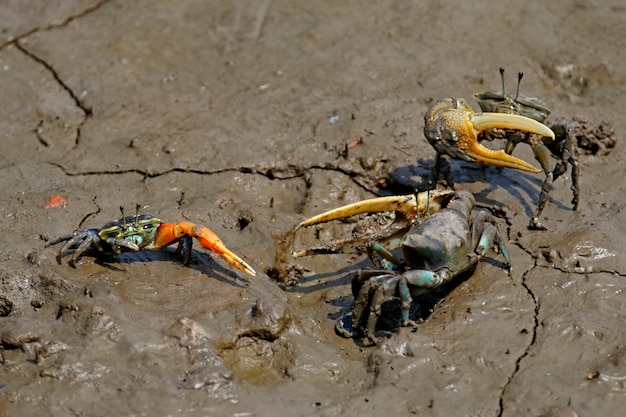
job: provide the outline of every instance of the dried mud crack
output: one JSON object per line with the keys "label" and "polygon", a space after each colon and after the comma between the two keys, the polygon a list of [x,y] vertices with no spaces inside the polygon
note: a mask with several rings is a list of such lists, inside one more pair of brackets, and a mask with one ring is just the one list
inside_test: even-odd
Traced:
{"label": "dried mud crack", "polygon": [[515,367],[513,371],[509,376],[501,391],[499,398],[498,412],[497,416],[502,417],[505,408],[504,399],[508,388],[521,368],[523,361],[529,354],[536,341],[539,323],[538,317],[539,315],[540,304],[538,299],[526,282],[527,275],[533,270],[538,267],[535,260],[535,264],[530,268],[525,271],[522,275],[522,286],[534,303],[534,311],[533,324],[531,332],[531,339],[521,355],[515,360]]}
{"label": "dried mud crack", "polygon": [[[580,271],[575,269],[573,270],[556,265],[541,265],[538,263],[540,255],[533,254],[531,250],[527,248],[519,242],[514,242],[515,245],[522,250],[533,259],[533,265],[522,273],[521,285],[525,290],[534,303],[534,309],[533,324],[530,333],[530,341],[523,351],[515,361],[515,366],[503,387],[499,396],[498,417],[503,416],[506,408],[505,398],[507,393],[517,374],[522,368],[524,361],[530,354],[537,341],[539,325],[539,313],[541,306],[538,296],[534,293],[527,282],[527,278],[531,272],[539,268],[556,270],[564,274],[572,274],[588,276],[589,275],[607,273],[622,277],[626,275],[614,270],[607,270],[603,269],[594,271],[588,270]],[[510,223],[508,219],[505,219],[508,225],[510,230]]]}
{"label": "dried mud crack", "polygon": [[[79,145],[81,134],[81,128],[92,115],[92,109],[83,103],[78,96],[66,82],[62,78],[56,69],[47,61],[25,47],[21,41],[36,33],[67,27],[74,20],[82,18],[99,9],[111,0],[101,0],[92,5],[66,17],[59,23],[54,23],[41,27],[35,27],[21,34],[9,37],[8,41],[0,45],[0,50],[9,45],[13,45],[16,49],[33,61],[42,66],[46,71],[50,73],[55,81],[70,97],[83,114],[83,119],[76,128],[73,148]],[[40,120],[38,124],[33,130],[40,144],[46,147],[50,146],[48,141],[39,133],[44,120]]]}
{"label": "dried mud crack", "polygon": [[260,175],[270,180],[288,180],[305,177],[312,171],[317,170],[335,172],[346,176],[356,185],[364,190],[374,194],[378,194],[377,190],[370,188],[367,184],[357,181],[358,178],[366,179],[367,177],[362,173],[355,171],[351,171],[331,164],[304,166],[295,165],[264,167],[252,166],[246,166],[208,170],[202,170],[177,167],[161,171],[157,171],[153,172],[137,168],[132,168],[120,170],[83,171],[77,172],[70,171],[62,164],[55,162],[48,163],[58,168],[67,176],[75,176],[120,175],[134,173],[141,175],[146,179],[155,178],[172,173],[184,173],[202,175],[214,175],[232,172],[247,174]]}
{"label": "dried mud crack", "polygon": [[80,108],[84,114],[86,119],[92,115],[92,110],[81,101],[76,94],[62,79],[58,73],[51,64],[27,49],[19,42],[15,42],[14,44],[16,48],[30,58],[44,67],[53,77],[57,82],[70,96],[76,105],[76,106]]}
{"label": "dried mud crack", "polygon": [[0,50],[10,44],[17,44],[18,41],[27,37],[35,33],[66,27],[70,23],[75,20],[83,17],[99,9],[105,4],[110,2],[112,0],[102,0],[74,14],[67,16],[59,23],[54,23],[41,27],[35,27],[21,34],[11,37],[4,43],[0,46]]}
{"label": "dried mud crack", "polygon": [[[76,106],[80,109],[83,114],[83,118],[76,128],[76,136],[75,134],[73,149],[75,149],[79,144],[81,136],[81,129],[82,127],[92,115],[92,110],[81,101],[76,94],[62,79],[53,66],[24,47],[20,42],[16,41],[14,44],[17,50],[18,50],[28,57],[42,66],[51,74],[54,79],[60,86],[69,95]],[[49,143],[38,133],[42,123],[41,120],[38,125],[34,130],[40,143],[47,147]]]}

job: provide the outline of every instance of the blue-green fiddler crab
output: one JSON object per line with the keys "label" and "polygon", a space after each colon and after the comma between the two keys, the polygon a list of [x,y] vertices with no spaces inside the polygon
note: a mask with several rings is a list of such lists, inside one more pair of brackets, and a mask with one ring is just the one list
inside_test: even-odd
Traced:
{"label": "blue-green fiddler crab", "polygon": [[[375,264],[385,269],[356,275],[353,281],[354,307],[351,313],[352,328],[345,328],[344,319],[340,319],[336,328],[339,334],[346,337],[357,337],[364,334],[371,342],[376,343],[375,330],[383,302],[398,297],[401,302],[401,317],[403,325],[413,325],[408,315],[413,296],[417,296],[440,286],[462,273],[472,269],[487,253],[494,246],[501,251],[510,273],[510,258],[503,238],[492,215],[486,211],[473,210],[475,202],[474,196],[468,191],[435,190],[412,195],[374,198],[338,208],[311,218],[299,224],[295,230],[316,224],[368,212],[394,211],[403,214],[402,219],[406,221],[401,226],[384,230],[380,235],[371,235],[365,238],[349,239],[313,248],[293,252],[294,257],[331,253],[348,253],[361,250],[368,253]],[[403,259],[397,257],[390,251],[399,247],[402,251]],[[390,238],[390,243],[386,248],[382,242]],[[375,256],[382,258],[381,262],[374,260]],[[400,238],[392,239],[400,233]]]}
{"label": "blue-green fiddler crab", "polygon": [[71,264],[83,254],[87,249],[94,249],[103,253],[112,255],[124,252],[134,252],[142,250],[158,250],[164,247],[179,242],[176,254],[181,254],[185,266],[191,258],[192,238],[196,238],[202,247],[210,250],[238,269],[252,276],[256,275],[255,270],[237,255],[228,249],[220,238],[211,230],[204,226],[188,222],[183,222],[168,224],[160,222],[161,220],[150,215],[138,215],[139,205],[135,216],[124,216],[123,207],[119,207],[123,218],[106,224],[101,228],[88,228],[57,239],[48,243],[46,247],[62,242],[66,242],[59,252],[57,259],[59,263],[64,255],[74,247]]}

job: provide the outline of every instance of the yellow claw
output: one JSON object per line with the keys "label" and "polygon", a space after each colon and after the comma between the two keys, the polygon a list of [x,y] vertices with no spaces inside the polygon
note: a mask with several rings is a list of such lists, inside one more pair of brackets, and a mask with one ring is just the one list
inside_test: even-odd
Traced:
{"label": "yellow claw", "polygon": [[525,161],[507,154],[504,150],[495,151],[482,146],[477,139],[478,134],[484,130],[497,128],[502,129],[519,130],[544,136],[554,139],[554,132],[543,124],[527,117],[512,114],[494,113],[475,113],[469,104],[464,99],[448,98],[439,101],[432,106],[426,114],[424,132],[428,140],[438,153],[447,155],[467,161],[512,168],[535,173],[543,171],[534,167]]}
{"label": "yellow claw", "polygon": [[331,210],[310,218],[302,222],[295,227],[294,232],[301,228],[334,220],[341,219],[360,214],[382,212],[396,212],[400,215],[395,222],[379,232],[365,236],[348,238],[312,248],[292,252],[292,256],[298,257],[322,254],[355,253],[363,253],[363,246],[374,241],[385,241],[395,247],[400,247],[401,238],[397,238],[398,233],[404,233],[414,222],[447,206],[449,202],[455,195],[454,190],[434,190],[416,194],[397,196],[382,197],[365,200],[350,204]]}
{"label": "yellow claw", "polygon": [[438,211],[444,203],[451,199],[454,193],[454,190],[433,190],[416,194],[397,196],[380,197],[361,201],[330,210],[310,218],[302,222],[296,226],[295,230],[305,227],[334,220],[345,218],[359,214],[391,211],[401,213],[406,219],[412,219],[425,216],[427,209],[431,214]]}

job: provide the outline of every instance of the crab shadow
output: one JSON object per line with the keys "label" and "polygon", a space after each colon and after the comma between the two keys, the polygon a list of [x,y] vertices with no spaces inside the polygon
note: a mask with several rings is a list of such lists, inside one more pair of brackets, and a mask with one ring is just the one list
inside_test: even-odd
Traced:
{"label": "crab shadow", "polygon": [[243,288],[250,282],[247,279],[243,278],[233,271],[219,264],[212,255],[206,252],[192,249],[192,255],[187,265],[183,265],[179,256],[176,255],[174,250],[163,249],[156,251],[125,252],[115,255],[111,255],[100,252],[94,249],[88,249],[77,258],[72,258],[74,252],[69,252],[64,258],[69,258],[68,263],[71,267],[76,268],[80,266],[81,260],[84,256],[93,257],[93,262],[98,265],[115,272],[129,272],[122,266],[132,264],[137,262],[144,263],[162,262],[177,263],[180,268],[189,268],[198,271],[219,281],[236,287]]}
{"label": "crab shadow", "polygon": [[[542,174],[536,175],[513,169],[470,163],[449,158],[451,176],[455,183],[455,188],[462,188],[462,184],[479,183],[484,183],[489,185],[474,195],[482,205],[487,205],[501,209],[506,206],[503,202],[488,198],[491,193],[500,188],[505,190],[521,204],[526,214],[529,218],[533,217],[538,203],[543,181]],[[432,188],[432,171],[434,160],[419,158],[416,165],[401,166],[390,172],[387,178],[385,193],[396,194],[405,194]],[[549,196],[549,201],[560,209],[571,210],[571,208]]]}
{"label": "crab shadow", "polygon": [[[295,285],[287,288],[287,291],[295,293],[305,294],[309,294],[329,288],[342,286],[351,284],[351,275],[365,269],[371,268],[371,263],[367,258],[363,258],[359,262],[331,272],[323,273],[318,273],[307,276],[297,281]],[[319,256],[329,256],[327,255],[316,255]]]}

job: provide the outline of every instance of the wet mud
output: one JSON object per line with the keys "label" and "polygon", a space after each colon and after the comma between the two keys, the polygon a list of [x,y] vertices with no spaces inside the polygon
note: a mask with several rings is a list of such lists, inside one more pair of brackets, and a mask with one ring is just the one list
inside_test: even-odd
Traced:
{"label": "wet mud", "polygon": [[[625,263],[621,256],[625,232],[623,143],[626,66],[626,9],[620,1],[590,2],[560,0],[548,3],[399,1],[366,2],[246,1],[127,2],[112,0],[62,0],[32,8],[13,1],[0,6],[0,85],[3,92],[0,172],[0,416],[133,415],[298,415],[563,416],[620,415],[626,407]],[[423,114],[436,99],[452,96],[472,99],[473,93],[499,89],[498,67],[507,67],[509,90],[518,71],[524,71],[522,94],[539,97],[552,108],[548,124],[577,119],[581,194],[578,211],[572,211],[569,171],[556,181],[541,219],[548,231],[527,230],[540,195],[543,175],[450,161],[456,187],[474,192],[479,207],[491,211],[507,237],[513,272],[508,277],[497,255],[490,255],[470,274],[422,302],[421,321],[415,329],[387,319],[394,334],[376,346],[335,335],[335,323],[352,308],[351,278],[356,271],[374,267],[365,255],[335,255],[293,258],[290,250],[318,245],[353,233],[355,223],[331,223],[288,234],[297,223],[324,210],[375,196],[414,192],[428,182],[435,153],[423,136]],[[135,207],[166,222],[188,221],[209,227],[258,271],[256,278],[245,275],[195,244],[187,267],[175,253],[176,247],[103,257],[89,251],[72,267],[67,256],[57,263],[58,248],[44,245],[79,228],[99,227],[120,217],[119,206]],[[530,147],[519,145],[514,154],[536,165]],[[67,203],[45,209],[51,196],[59,194]]]}

